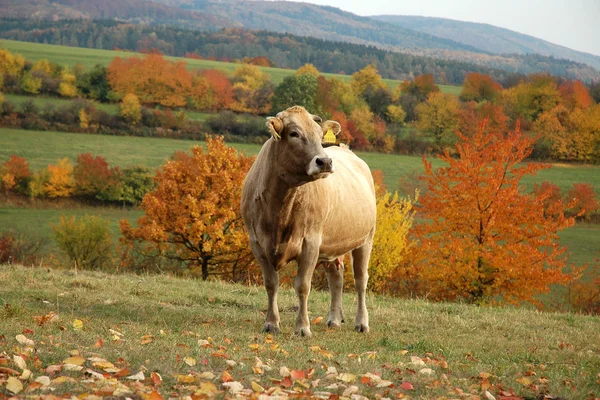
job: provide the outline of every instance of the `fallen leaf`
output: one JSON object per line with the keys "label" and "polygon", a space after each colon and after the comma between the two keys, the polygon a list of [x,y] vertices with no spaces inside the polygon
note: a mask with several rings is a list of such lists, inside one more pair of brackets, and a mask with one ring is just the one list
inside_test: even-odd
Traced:
{"label": "fallen leaf", "polygon": [[280,371],[279,371],[281,376],[284,377],[289,377],[291,374],[290,370],[287,367],[283,366],[281,368],[280,366]]}
{"label": "fallen leaf", "polygon": [[265,391],[265,389],[260,385],[257,382],[253,381],[252,380],[251,385],[252,388],[255,392],[260,393],[261,393]]}
{"label": "fallen leaf", "polygon": [[408,382],[403,382],[400,387],[405,390],[414,390],[414,388],[412,384]]}
{"label": "fallen leaf", "polygon": [[6,389],[15,394],[17,394],[23,390],[23,386],[22,382],[18,379],[14,377],[10,376],[12,377],[7,378],[6,382]]}
{"label": "fallen leaf", "polygon": [[286,388],[292,387],[293,383],[291,379],[290,376],[286,376],[285,378],[280,381],[280,385]]}
{"label": "fallen leaf", "polygon": [[324,317],[320,316],[313,319],[312,324],[316,325],[321,323],[323,319],[323,318]]}
{"label": "fallen leaf", "polygon": [[27,365],[25,361],[22,357],[18,355],[14,355],[13,358],[13,360],[18,367],[22,370],[23,370],[27,369]]}
{"label": "fallen leaf", "polygon": [[163,380],[160,374],[156,372],[151,372],[151,373],[150,377],[154,385],[157,386],[161,384]]}
{"label": "fallen leaf", "polygon": [[143,335],[140,341],[141,346],[142,345],[146,345],[152,342],[154,338],[154,336],[152,335]]}
{"label": "fallen leaf", "polygon": [[52,386],[54,386],[59,385],[65,383],[73,383],[77,382],[75,379],[67,376],[60,376],[50,381],[52,382],[49,384]]}
{"label": "fallen leaf", "polygon": [[95,348],[99,348],[103,347],[104,343],[104,341],[100,338],[98,339],[97,339],[94,345]]}
{"label": "fallen leaf", "polygon": [[337,379],[342,381],[348,383],[354,382],[356,380],[356,376],[354,374],[348,373],[342,373],[337,376]]}
{"label": "fallen leaf", "polygon": [[35,345],[34,341],[28,338],[22,334],[18,334],[20,335],[16,335],[16,339],[19,343],[24,345],[27,346],[35,346]]}
{"label": "fallen leaf", "polygon": [[209,395],[218,392],[218,389],[214,383],[210,382],[200,382],[200,384],[199,388],[196,392],[196,394],[207,394]]}
{"label": "fallen leaf", "polygon": [[517,378],[516,381],[524,386],[529,386],[532,382],[529,378],[525,377],[520,377],[522,378]]}
{"label": "fallen leaf", "polygon": [[177,382],[180,383],[194,383],[196,379],[195,378],[194,376],[187,374],[189,375],[177,375]]}
{"label": "fallen leaf", "polygon": [[215,378],[215,374],[209,371],[205,371],[198,375],[198,378],[202,379],[206,379],[211,380]]}
{"label": "fallen leaf", "polygon": [[426,376],[430,376],[435,375],[435,371],[433,369],[429,368],[424,368],[420,370],[419,369],[419,374],[425,375]]}
{"label": "fallen leaf", "polygon": [[63,361],[63,364],[68,364],[77,366],[81,366],[85,363],[86,359],[80,356],[74,356],[68,358]]}
{"label": "fallen leaf", "polygon": [[210,347],[210,342],[207,340],[203,339],[199,339],[198,342],[198,346],[203,347],[205,348]]}
{"label": "fallen leaf", "polygon": [[126,377],[126,379],[133,380],[141,381],[145,380],[145,377],[143,371],[140,371],[137,373]]}
{"label": "fallen leaf", "polygon": [[224,382],[233,382],[234,380],[232,376],[226,370],[222,372],[221,380]]}
{"label": "fallen leaf", "polygon": [[18,371],[8,367],[0,367],[0,374],[2,374],[16,376],[20,375],[21,373]]}
{"label": "fallen leaf", "polygon": [[186,364],[192,367],[196,365],[197,363],[196,359],[188,356],[189,357],[185,357],[184,360],[185,364]]}
{"label": "fallen leaf", "polygon": [[381,380],[381,381],[377,383],[376,387],[380,388],[384,387],[388,387],[393,386],[393,382],[386,380]]}
{"label": "fallen leaf", "polygon": [[73,323],[73,329],[76,330],[81,330],[83,327],[83,321],[78,319],[75,319]]}
{"label": "fallen leaf", "polygon": [[157,392],[154,390],[146,397],[144,398],[147,400],[162,400],[164,399],[162,395],[161,395]]}
{"label": "fallen leaf", "polygon": [[292,379],[296,380],[305,379],[305,371],[299,370],[291,370],[290,375]]}
{"label": "fallen leaf", "polygon": [[345,389],[342,395],[344,397],[350,397],[354,394],[359,392],[359,390],[358,386],[352,385],[353,386],[350,386],[346,389]]}
{"label": "fallen leaf", "polygon": [[239,382],[235,381],[231,382],[224,382],[223,385],[225,387],[230,391],[228,392],[234,393],[234,394],[239,392],[243,390],[244,389],[243,385]]}

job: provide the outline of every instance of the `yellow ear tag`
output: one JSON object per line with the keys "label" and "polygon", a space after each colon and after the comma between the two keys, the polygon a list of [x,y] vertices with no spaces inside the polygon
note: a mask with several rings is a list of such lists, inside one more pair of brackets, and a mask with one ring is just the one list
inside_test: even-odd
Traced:
{"label": "yellow ear tag", "polygon": [[323,142],[326,143],[330,143],[335,144],[337,139],[336,138],[335,134],[333,133],[332,129],[328,129],[326,133],[323,138]]}

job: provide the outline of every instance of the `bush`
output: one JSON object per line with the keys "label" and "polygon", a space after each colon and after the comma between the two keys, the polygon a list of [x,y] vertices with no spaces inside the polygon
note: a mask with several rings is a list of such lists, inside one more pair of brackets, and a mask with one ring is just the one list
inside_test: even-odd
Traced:
{"label": "bush", "polygon": [[140,204],[146,194],[155,189],[154,176],[154,172],[146,167],[138,166],[134,166],[123,169],[121,176],[121,197],[122,201],[130,205],[136,205]]}
{"label": "bush", "polygon": [[75,263],[77,268],[86,269],[104,269],[109,259],[110,250],[112,246],[112,238],[108,226],[108,221],[104,220],[98,216],[85,216],[78,219],[74,216],[66,217],[63,215],[57,225],[52,225],[55,240],[59,248],[70,261]]}
{"label": "bush", "polygon": [[583,220],[589,220],[592,214],[593,214],[598,210],[599,204],[594,189],[590,183],[575,183],[567,195],[567,203],[572,200],[576,200],[576,204],[569,211]]}
{"label": "bush", "polygon": [[19,263],[24,264],[37,263],[39,256],[46,244],[44,240],[28,237],[22,234],[17,234],[11,231],[0,234],[0,264],[7,263]]}

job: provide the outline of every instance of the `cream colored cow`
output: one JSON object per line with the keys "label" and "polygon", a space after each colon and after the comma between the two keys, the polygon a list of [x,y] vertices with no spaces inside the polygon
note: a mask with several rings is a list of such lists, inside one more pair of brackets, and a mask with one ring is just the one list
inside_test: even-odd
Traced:
{"label": "cream colored cow", "polygon": [[[307,306],[313,272],[318,262],[333,262],[339,257],[351,251],[355,285],[358,296],[358,307],[355,322],[355,330],[367,333],[369,326],[365,296],[368,277],[368,265],[375,231],[376,209],[374,186],[370,171],[367,164],[346,148],[335,147],[323,148],[321,142],[324,133],[331,129],[337,134],[340,130],[340,124],[334,121],[321,122],[320,118],[309,113],[303,107],[295,106],[266,119],[272,136],[263,146],[245,180],[242,195],[242,215],[249,234],[252,251],[261,266],[268,297],[268,308],[263,331],[278,333],[280,320],[277,299],[279,282],[278,271],[292,260],[297,260],[298,270],[294,285],[299,301],[299,309],[295,327],[296,334],[307,336],[311,335]],[[331,293],[331,306],[328,319],[328,326],[339,327],[342,321],[342,269],[328,268],[327,276]]]}

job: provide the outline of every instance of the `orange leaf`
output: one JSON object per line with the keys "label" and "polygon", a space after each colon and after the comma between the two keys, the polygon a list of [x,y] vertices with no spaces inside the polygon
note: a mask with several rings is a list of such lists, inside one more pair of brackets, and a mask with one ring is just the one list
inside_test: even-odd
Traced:
{"label": "orange leaf", "polygon": [[291,378],[295,380],[305,379],[305,371],[301,370],[291,370]]}
{"label": "orange leaf", "polygon": [[221,378],[223,382],[230,382],[234,381],[234,379],[226,370],[224,371],[223,372]]}

